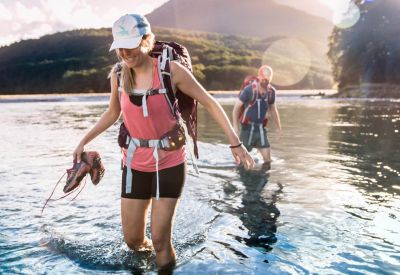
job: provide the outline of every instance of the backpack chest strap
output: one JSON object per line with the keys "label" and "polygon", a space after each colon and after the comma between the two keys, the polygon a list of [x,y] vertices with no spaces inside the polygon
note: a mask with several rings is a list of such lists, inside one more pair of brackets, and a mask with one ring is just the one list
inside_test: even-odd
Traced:
{"label": "backpack chest strap", "polygon": [[150,96],[160,94],[164,94],[166,93],[166,89],[164,88],[160,88],[162,89],[133,89],[130,95],[141,96],[145,95]]}
{"label": "backpack chest strap", "polygon": [[161,94],[166,94],[166,89],[164,88],[161,89],[151,89],[147,90],[141,89],[134,89],[130,94],[134,96],[142,96],[142,103],[143,115],[144,117],[148,117],[147,97],[147,96],[151,96]]}

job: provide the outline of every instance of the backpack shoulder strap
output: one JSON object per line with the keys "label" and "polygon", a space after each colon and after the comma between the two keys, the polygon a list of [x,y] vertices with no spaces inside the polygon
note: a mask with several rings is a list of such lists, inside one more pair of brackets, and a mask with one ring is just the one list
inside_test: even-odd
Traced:
{"label": "backpack shoulder strap", "polygon": [[114,67],[113,70],[113,74],[114,72],[117,76],[117,80],[118,94],[119,101],[121,101],[122,84],[121,79],[122,66],[121,62],[117,62]]}
{"label": "backpack shoulder strap", "polygon": [[113,69],[113,73],[117,74],[117,75],[118,87],[120,83],[120,79],[122,70],[122,66],[120,62],[118,62],[114,65]]}
{"label": "backpack shoulder strap", "polygon": [[259,91],[259,85],[257,81],[255,80],[254,79],[251,83],[252,93],[252,98],[249,104],[249,105],[253,105],[256,101],[258,99]]}
{"label": "backpack shoulder strap", "polygon": [[173,91],[171,76],[170,63],[171,60],[173,60],[173,55],[172,48],[164,44],[162,54],[158,56],[158,69],[159,77],[162,87],[166,89],[166,98],[171,110],[172,114],[176,117],[176,97]]}

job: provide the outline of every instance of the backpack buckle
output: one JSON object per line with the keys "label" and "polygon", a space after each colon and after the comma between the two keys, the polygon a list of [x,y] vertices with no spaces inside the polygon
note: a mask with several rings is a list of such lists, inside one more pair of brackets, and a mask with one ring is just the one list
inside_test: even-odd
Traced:
{"label": "backpack buckle", "polygon": [[142,147],[147,147],[148,149],[149,145],[149,141],[144,139],[139,139],[139,146]]}

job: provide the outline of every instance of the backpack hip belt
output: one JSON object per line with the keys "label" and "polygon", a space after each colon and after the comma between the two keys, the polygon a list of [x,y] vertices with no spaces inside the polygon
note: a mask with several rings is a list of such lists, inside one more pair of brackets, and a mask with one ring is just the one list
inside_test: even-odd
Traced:
{"label": "backpack hip belt", "polygon": [[[132,176],[131,165],[134,153],[138,147],[150,148],[154,148],[153,152],[153,156],[156,162],[156,172],[157,186],[156,199],[159,200],[159,177],[158,170],[159,172],[158,162],[159,164],[158,148],[167,151],[171,151],[176,150],[182,147],[185,143],[185,130],[181,125],[177,124],[174,128],[166,133],[159,139],[152,139],[148,140],[139,138],[135,138],[131,137],[127,131],[122,132],[122,134],[120,130],[120,135],[125,135],[125,143],[122,147],[127,148],[127,165],[126,188],[126,192],[131,194],[132,190]],[[119,137],[119,141],[123,139],[123,137]]]}

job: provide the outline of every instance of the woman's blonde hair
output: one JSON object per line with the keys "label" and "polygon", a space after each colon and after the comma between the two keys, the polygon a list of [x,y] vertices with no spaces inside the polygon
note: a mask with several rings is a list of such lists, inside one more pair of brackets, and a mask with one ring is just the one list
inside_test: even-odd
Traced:
{"label": "woman's blonde hair", "polygon": [[[120,62],[121,63],[119,63],[122,67],[121,71],[120,84],[125,92],[129,93],[134,88],[136,83],[135,80],[135,73],[133,69],[128,67],[124,62],[121,62],[122,60],[121,55],[120,57],[119,49],[116,49],[117,56]],[[155,41],[155,37],[153,33],[149,32],[151,33],[144,35],[141,42],[139,46],[140,50],[143,54],[147,54],[153,49]],[[110,75],[114,73],[118,70],[117,65],[115,65],[112,69],[109,75],[110,78],[112,76]]]}

